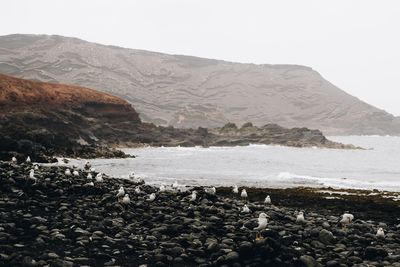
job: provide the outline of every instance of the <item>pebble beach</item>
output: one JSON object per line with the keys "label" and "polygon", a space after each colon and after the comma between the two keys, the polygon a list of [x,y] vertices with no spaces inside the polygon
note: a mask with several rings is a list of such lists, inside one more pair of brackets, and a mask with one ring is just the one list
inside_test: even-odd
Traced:
{"label": "pebble beach", "polygon": [[[202,187],[186,187],[179,190],[166,185],[166,190],[160,191],[159,187],[147,185],[138,179],[118,179],[104,176],[103,181],[96,181],[96,171],[91,172],[93,178],[88,178],[89,170],[70,168],[77,173],[66,175],[67,166],[38,166],[36,170],[31,163],[0,162],[0,266],[308,266],[400,266],[400,210],[396,197],[387,192],[371,191],[355,191],[342,194],[333,191],[302,188],[283,189],[245,188],[249,197],[245,198],[232,192],[232,188],[225,187],[217,188],[215,193]],[[260,231],[254,230],[260,213],[268,214],[268,226]],[[346,212],[354,214],[354,219],[347,226],[340,223],[341,215]],[[117,195],[121,185],[130,199],[129,203],[123,203]],[[298,212],[304,212],[304,221],[297,221]],[[267,194],[272,199],[270,204],[263,203]],[[384,232],[384,236],[376,236],[380,227]],[[155,193],[155,199],[149,202],[149,195]],[[197,192],[195,200],[191,199],[193,190]],[[245,205],[249,208],[249,212],[242,212]],[[30,170],[34,168],[34,176],[30,177]]]}

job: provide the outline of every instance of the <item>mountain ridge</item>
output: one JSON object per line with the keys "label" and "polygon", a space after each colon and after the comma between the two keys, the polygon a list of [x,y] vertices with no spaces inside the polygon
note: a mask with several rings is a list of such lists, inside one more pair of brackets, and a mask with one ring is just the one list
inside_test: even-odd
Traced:
{"label": "mountain ridge", "polygon": [[264,64],[240,63],[182,55],[172,55],[155,52],[92,43],[76,38],[42,35],[11,35],[0,37],[0,72],[24,78],[85,86],[116,95],[123,98],[135,106],[143,120],[165,126],[170,125],[183,128],[205,127],[210,128],[219,127],[229,122],[241,125],[249,121],[258,126],[270,123],[276,123],[285,127],[300,127],[317,128],[328,134],[400,134],[400,119],[382,110],[372,106],[336,87],[311,68],[306,66],[282,64]]}

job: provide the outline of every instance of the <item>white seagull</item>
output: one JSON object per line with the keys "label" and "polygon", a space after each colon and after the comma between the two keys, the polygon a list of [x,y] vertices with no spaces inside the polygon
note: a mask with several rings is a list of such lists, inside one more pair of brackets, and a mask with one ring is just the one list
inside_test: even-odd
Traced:
{"label": "white seagull", "polygon": [[304,213],[300,211],[297,215],[296,222],[299,223],[303,223],[305,222]]}
{"label": "white seagull", "polygon": [[232,190],[232,191],[234,194],[238,194],[239,192],[238,186],[236,185],[235,185]]}
{"label": "white seagull", "polygon": [[122,199],[121,203],[124,204],[129,204],[130,202],[130,198],[128,194],[125,194],[125,195]]}
{"label": "white seagull", "polygon": [[37,178],[35,176],[34,169],[31,169],[29,175],[29,179],[36,181],[35,182],[36,184]]}
{"label": "white seagull", "polygon": [[88,179],[92,179],[93,178],[91,173],[88,173],[87,178]]}
{"label": "white seagull", "polygon": [[156,195],[157,194],[154,193],[150,194],[148,199],[147,200],[147,201],[152,202],[155,200],[156,196]]}
{"label": "white seagull", "polygon": [[244,213],[250,213],[251,211],[245,203],[244,207],[243,207],[241,212]]}
{"label": "white seagull", "polygon": [[13,163],[17,163],[17,161],[16,157],[12,157],[11,162]]}
{"label": "white seagull", "polygon": [[65,171],[65,175],[67,176],[71,176],[71,172],[69,168],[68,167]]}
{"label": "white seagull", "polygon": [[79,172],[76,170],[74,170],[73,173],[73,175],[77,177],[78,175],[79,177]]}
{"label": "white seagull", "polygon": [[125,191],[123,187],[124,186],[121,186],[118,191],[117,196],[116,194],[117,198],[120,198],[124,196],[125,195]]}
{"label": "white seagull", "polygon": [[31,159],[29,155],[26,159],[26,162],[29,163],[31,162]]}
{"label": "white seagull", "polygon": [[384,231],[382,227],[381,227],[377,230],[376,237],[380,238],[384,238],[385,236],[385,235]]}
{"label": "white seagull", "polygon": [[247,198],[248,196],[246,189],[242,189],[241,193],[241,197],[243,198]]}
{"label": "white seagull", "polygon": [[164,184],[161,184],[159,188],[159,192],[165,192],[166,190],[166,188]]}
{"label": "white seagull", "polygon": [[349,213],[345,213],[342,215],[342,219],[340,220],[340,224],[341,223],[343,227],[345,227],[351,223],[354,218],[354,215]]}
{"label": "white seagull", "polygon": [[271,199],[269,195],[265,198],[265,199],[264,203],[267,204],[271,204]]}
{"label": "white seagull", "polygon": [[98,173],[95,178],[96,182],[103,182],[104,181],[103,178],[102,173]]}
{"label": "white seagull", "polygon": [[195,191],[193,191],[191,195],[191,197],[190,201],[195,201],[197,197],[197,192]]}
{"label": "white seagull", "polygon": [[268,221],[269,216],[265,213],[260,213],[258,219],[258,226],[253,229],[254,230],[259,231],[265,229],[267,227]]}
{"label": "white seagull", "polygon": [[34,167],[35,170],[38,170],[39,168],[37,164],[35,164]]}

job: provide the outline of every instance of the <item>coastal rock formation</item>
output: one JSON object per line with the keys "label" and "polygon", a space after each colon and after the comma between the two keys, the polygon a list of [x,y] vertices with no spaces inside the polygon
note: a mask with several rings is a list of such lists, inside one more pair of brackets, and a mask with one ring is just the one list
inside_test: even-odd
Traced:
{"label": "coastal rock formation", "polygon": [[231,121],[239,126],[249,121],[258,127],[267,124],[278,124],[284,127],[304,127],[321,130],[325,134],[400,134],[400,119],[384,111],[367,104],[341,90],[326,80],[317,72],[309,67],[294,65],[266,65],[244,64],[186,56],[164,54],[146,51],[96,44],[73,38],[43,35],[10,35],[0,37],[0,72],[23,78],[85,86],[109,93],[123,98],[134,105],[143,120],[158,125],[191,128],[204,127],[209,128],[220,127]]}
{"label": "coastal rock formation", "polygon": [[[216,194],[207,194],[202,187],[192,188],[198,192],[196,200],[190,202],[191,188],[184,192],[169,189],[160,193],[157,187],[137,183],[132,180],[105,177],[102,183],[87,178],[88,171],[75,169],[79,174],[73,177],[65,175],[65,167],[49,167],[41,166],[35,172],[35,182],[27,177],[33,165],[0,162],[0,266],[137,266],[144,264],[151,266],[288,266],[304,267],[309,266],[399,266],[400,237],[397,226],[399,214],[398,203],[381,197],[379,203],[377,194],[358,200],[347,200],[327,199],[313,195],[300,189],[278,190],[246,188],[249,194],[248,200],[243,200],[237,195],[232,194],[230,188],[216,188]],[[355,219],[345,230],[337,223],[341,214],[348,208],[354,209]],[[267,227],[258,233],[254,229],[258,216],[263,212],[269,216]],[[122,204],[116,195],[121,185],[130,197],[130,204]],[[296,214],[300,209],[305,211],[305,222],[296,222]],[[386,234],[384,238],[374,236],[378,227],[384,228]],[[263,200],[266,194],[271,194],[273,204],[265,205]],[[152,192],[157,195],[153,202],[145,201]],[[245,203],[249,206],[251,213],[240,212]],[[323,235],[329,236],[329,242],[320,242]],[[140,188],[141,193],[135,193],[135,188]]]}
{"label": "coastal rock formation", "polygon": [[134,146],[147,144],[155,146],[192,146],[199,145],[206,146],[247,145],[252,143],[265,144],[276,144],[301,147],[306,146],[313,146],[335,148],[355,148],[326,140],[320,131],[303,128],[289,129],[283,128],[277,125],[267,125],[260,128],[248,123],[239,129],[233,124],[228,124],[223,127],[209,130],[204,128],[192,129],[177,129],[170,127],[163,127],[141,122],[137,112],[128,102],[117,97],[90,89],[76,86],[29,81],[0,74],[0,133],[2,137],[0,143],[0,158],[9,159],[12,155],[19,157],[26,155],[32,155],[34,160],[44,161],[44,155],[57,155],[87,157],[110,156],[123,156],[122,152],[109,150],[108,146]]}

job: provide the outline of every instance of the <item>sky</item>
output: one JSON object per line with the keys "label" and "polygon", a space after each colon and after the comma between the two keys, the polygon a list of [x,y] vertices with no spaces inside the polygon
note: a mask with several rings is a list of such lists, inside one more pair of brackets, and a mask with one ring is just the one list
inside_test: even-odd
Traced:
{"label": "sky", "polygon": [[311,67],[340,88],[364,101],[398,116],[400,115],[400,1],[396,0],[265,0],[138,0],[34,0],[1,0],[0,35],[19,33],[42,34],[55,34],[80,38],[88,41],[120,46],[130,48],[219,59],[237,62],[263,64],[297,64]]}

